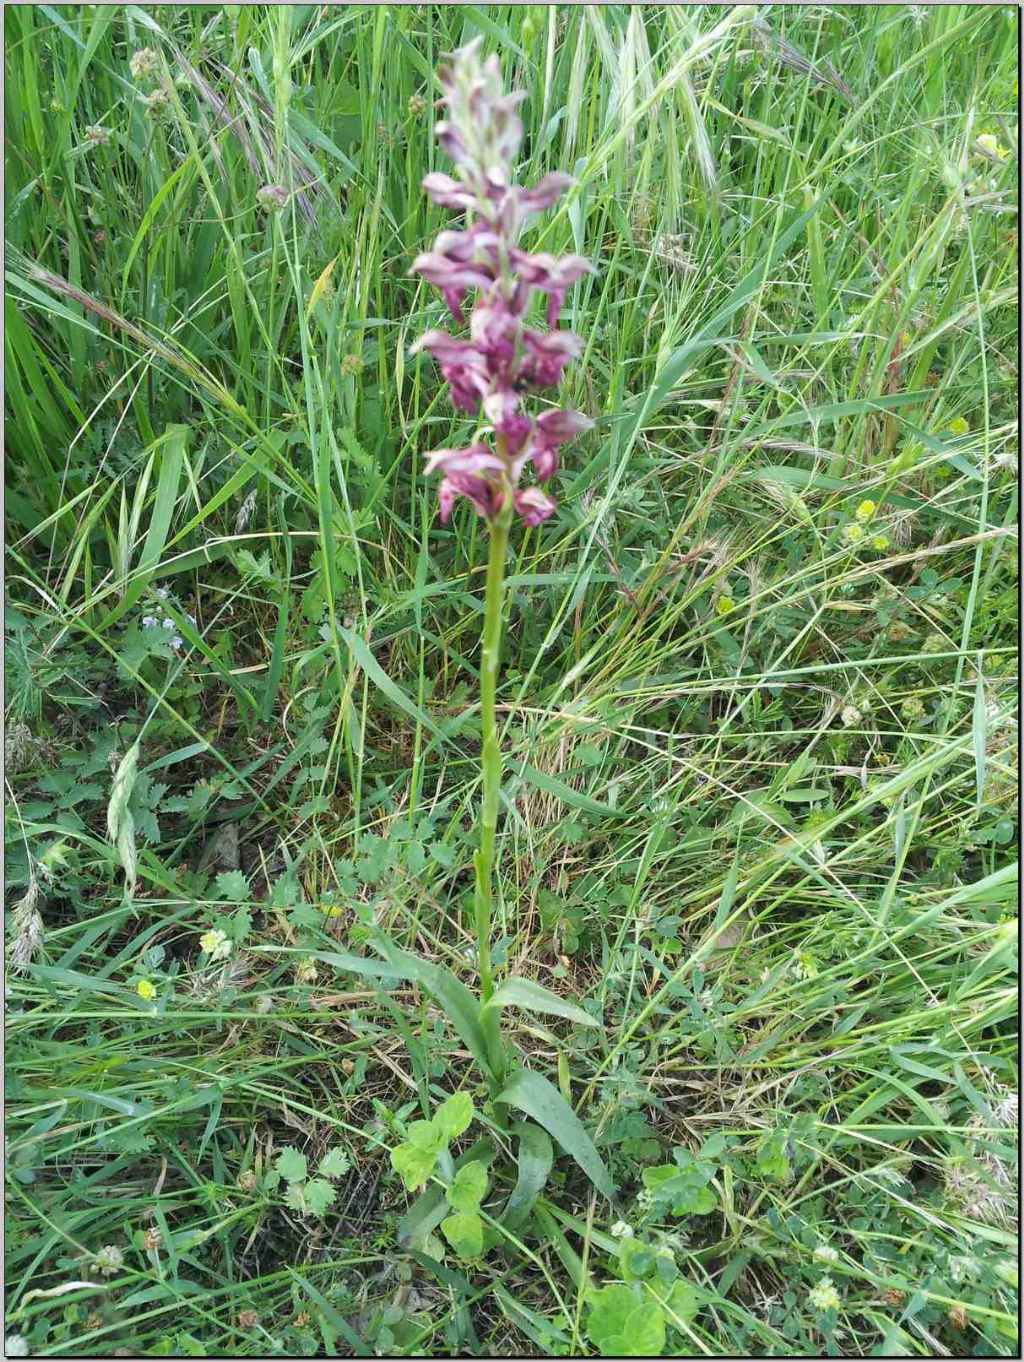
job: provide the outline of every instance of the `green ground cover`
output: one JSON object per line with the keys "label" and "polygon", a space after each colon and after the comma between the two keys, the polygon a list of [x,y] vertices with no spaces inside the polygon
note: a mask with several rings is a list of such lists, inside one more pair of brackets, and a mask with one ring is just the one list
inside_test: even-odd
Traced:
{"label": "green ground cover", "polygon": [[[6,10],[6,369],[7,1327],[9,1355],[682,1355],[1016,1355],[1017,10],[1001,6],[26,6]],[[480,793],[479,667],[486,532],[464,501],[443,527],[421,454],[472,436],[415,338],[444,321],[441,301],[408,267],[450,218],[419,189],[427,170],[450,170],[434,139],[437,60],[478,34],[525,98],[521,180],[567,170],[578,187],[527,234],[529,249],[584,254],[597,268],[569,294],[564,319],[587,343],[559,395],[596,422],[565,454],[554,518],[511,538],[499,715],[504,756],[493,965],[561,995],[597,1022],[506,1008],[503,1024],[518,1055],[576,1114],[616,1189],[609,1200],[559,1142],[512,1132],[427,975],[372,978],[329,956],[373,958],[382,937],[475,990],[473,858]],[[427,1225],[390,1156],[420,1139],[444,1182],[468,1165],[444,1208],[484,1227]]]}

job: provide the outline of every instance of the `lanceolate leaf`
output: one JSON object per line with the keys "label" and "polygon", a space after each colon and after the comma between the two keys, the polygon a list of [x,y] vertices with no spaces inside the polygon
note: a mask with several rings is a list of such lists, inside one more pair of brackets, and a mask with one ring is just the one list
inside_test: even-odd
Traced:
{"label": "lanceolate leaf", "polygon": [[310,951],[295,948],[259,947],[263,952],[300,954],[364,977],[416,982],[426,989],[447,1014],[460,1037],[480,1067],[485,1077],[492,1078],[492,1070],[487,1058],[485,1041],[479,1017],[480,1007],[474,995],[446,968],[421,960],[407,952],[388,949],[388,959],[383,961],[342,952]]}
{"label": "lanceolate leaf", "polygon": [[614,1196],[614,1186],[607,1169],[584,1126],[573,1110],[554,1086],[540,1074],[524,1069],[514,1074],[497,1099],[521,1110],[542,1126],[579,1165],[598,1189],[607,1197]]}
{"label": "lanceolate leaf", "polygon": [[600,1023],[587,1012],[557,995],[535,981],[518,978],[510,978],[499,987],[485,1006],[492,1007],[516,1006],[529,1011],[552,1014],[565,1017],[580,1025],[599,1027]]}
{"label": "lanceolate leaf", "polygon": [[515,1122],[512,1127],[513,1132],[519,1136],[518,1159],[518,1179],[505,1207],[502,1222],[508,1229],[514,1229],[526,1220],[538,1196],[543,1189],[553,1163],[553,1149],[550,1138],[544,1129],[530,1122]]}
{"label": "lanceolate leaf", "polygon": [[391,951],[391,959],[408,972],[406,977],[421,984],[444,1010],[464,1043],[476,1061],[485,1077],[492,1077],[492,1071],[487,1055],[486,1041],[480,1021],[480,1007],[478,1001],[466,986],[444,967],[420,960],[407,952]]}

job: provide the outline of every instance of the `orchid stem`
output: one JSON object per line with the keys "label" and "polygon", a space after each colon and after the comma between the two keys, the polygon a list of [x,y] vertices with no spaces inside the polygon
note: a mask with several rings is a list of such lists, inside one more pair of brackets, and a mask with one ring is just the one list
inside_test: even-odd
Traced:
{"label": "orchid stem", "polygon": [[[502,767],[496,720],[496,692],[500,653],[505,562],[512,512],[509,502],[491,522],[489,556],[486,582],[481,674],[482,783],[481,835],[476,867],[475,913],[481,999],[485,1005],[494,993],[491,953],[496,832],[499,808]],[[500,1074],[501,1066],[498,1009],[486,1009],[483,1014],[491,1059]]]}

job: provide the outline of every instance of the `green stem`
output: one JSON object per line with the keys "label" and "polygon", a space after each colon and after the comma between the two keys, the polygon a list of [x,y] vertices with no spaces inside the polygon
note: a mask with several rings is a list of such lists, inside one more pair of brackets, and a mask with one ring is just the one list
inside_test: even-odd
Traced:
{"label": "green stem", "polygon": [[[481,996],[483,1004],[490,999],[494,991],[491,954],[495,849],[502,767],[496,720],[496,693],[500,651],[505,562],[512,512],[511,504],[506,506],[490,525],[490,548],[486,582],[481,674],[482,781],[483,788],[480,844],[476,859],[475,915]],[[502,1069],[498,1009],[488,1009],[484,1015],[489,1050],[500,1080]]]}

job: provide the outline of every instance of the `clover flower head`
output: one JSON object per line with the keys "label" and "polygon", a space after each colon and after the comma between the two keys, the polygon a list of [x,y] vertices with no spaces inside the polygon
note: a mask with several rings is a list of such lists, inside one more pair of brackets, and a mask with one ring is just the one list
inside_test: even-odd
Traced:
{"label": "clover flower head", "polygon": [[108,145],[111,140],[111,130],[100,124],[86,126],[85,133],[87,142],[91,145]]}
{"label": "clover flower head", "polygon": [[869,499],[865,499],[856,507],[856,519],[861,522],[867,522],[873,517],[877,509],[877,503]]}
{"label": "clover flower head", "polygon": [[841,1299],[830,1276],[825,1276],[808,1292],[808,1302],[817,1313],[823,1314],[830,1310],[838,1310],[841,1304]]}
{"label": "clover flower head", "polygon": [[[517,243],[526,221],[553,205],[573,181],[563,173],[549,173],[529,189],[512,183],[512,166],[524,132],[517,111],[523,92],[504,93],[497,56],[482,58],[478,38],[443,61],[439,68],[446,116],[435,129],[442,149],[455,164],[456,176],[434,171],[423,179],[423,189],[435,203],[462,215],[458,230],[441,230],[431,249],[417,256],[411,270],[441,291],[456,326],[468,325],[468,339],[431,329],[413,346],[413,353],[424,349],[439,365],[455,408],[484,418],[472,445],[429,453],[426,472],[440,472],[439,506],[443,523],[460,497],[470,501],[477,513],[492,520],[510,507],[529,526],[539,525],[555,512],[555,501],[537,486],[518,486],[528,464],[539,483],[547,482],[558,469],[560,448],[594,424],[586,415],[556,408],[533,417],[525,408],[523,398],[531,390],[558,385],[566,367],[582,353],[582,339],[556,326],[566,293],[593,266],[582,256],[524,252]],[[528,324],[527,317],[534,294],[545,295],[545,331]],[[474,300],[467,320],[464,302]]]}
{"label": "clover flower head", "polygon": [[839,1254],[837,1250],[830,1245],[820,1244],[814,1250],[813,1257],[816,1262],[824,1263],[830,1265],[836,1264],[839,1260]]}
{"label": "clover flower head", "polygon": [[232,948],[232,943],[223,930],[217,929],[209,929],[200,938],[200,948],[213,960],[223,960],[230,956]]}
{"label": "clover flower head", "polygon": [[316,961],[311,957],[304,957],[297,963],[295,971],[296,982],[300,984],[313,984],[317,981],[318,973]]}
{"label": "clover flower head", "polygon": [[134,52],[129,62],[129,68],[133,80],[139,81],[153,75],[157,69],[159,60],[157,52],[153,48],[145,47]]}
{"label": "clover flower head", "polygon": [[864,528],[859,522],[851,522],[845,526],[843,534],[848,543],[855,544],[862,540],[864,536]]}
{"label": "clover flower head", "polygon": [[93,1266],[102,1276],[113,1276],[123,1267],[124,1256],[120,1248],[114,1245],[107,1245],[100,1249],[93,1257]]}
{"label": "clover flower head", "polygon": [[158,87],[143,98],[143,103],[148,114],[152,115],[158,113],[169,105],[169,95],[165,89]]}
{"label": "clover flower head", "polygon": [[150,981],[146,979],[141,979],[136,986],[136,991],[139,997],[146,1001],[152,1001],[157,995],[157,990],[155,985]]}
{"label": "clover flower head", "polygon": [[276,212],[283,208],[288,200],[288,192],[283,186],[267,184],[261,187],[256,194],[256,198],[258,205],[268,212]]}

